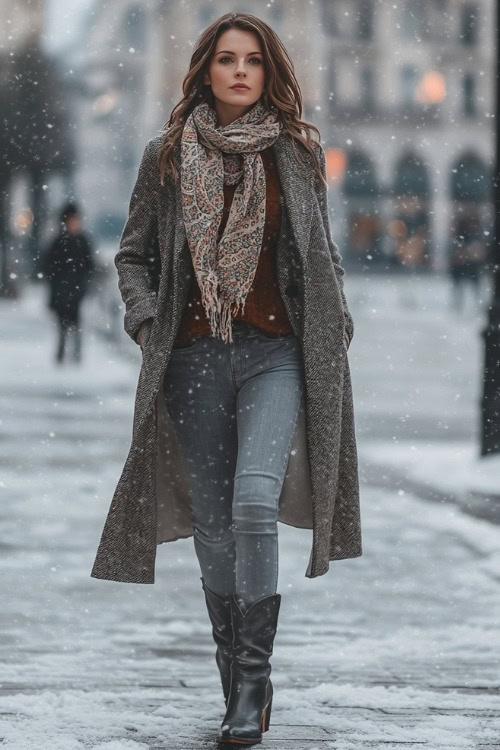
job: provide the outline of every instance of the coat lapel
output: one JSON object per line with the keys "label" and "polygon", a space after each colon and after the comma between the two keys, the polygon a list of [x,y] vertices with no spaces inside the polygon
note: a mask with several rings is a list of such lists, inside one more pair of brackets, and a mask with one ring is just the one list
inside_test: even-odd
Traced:
{"label": "coat lapel", "polygon": [[175,302],[173,307],[177,318],[174,322],[174,332],[178,330],[189,293],[191,280],[194,275],[194,270],[191,255],[186,240],[186,236],[182,206],[182,197],[180,183],[180,171],[181,167],[180,150],[180,143],[177,143],[174,149],[174,157],[179,174],[179,178],[175,183],[175,234],[173,259],[174,271],[174,277],[177,281],[173,291],[175,298]]}
{"label": "coat lapel", "polygon": [[[283,198],[298,251],[305,262],[308,249],[311,226],[314,188],[313,183],[314,171],[299,163],[293,151],[291,141],[283,130],[272,147],[279,173]],[[297,185],[301,186],[301,190],[297,192]]]}

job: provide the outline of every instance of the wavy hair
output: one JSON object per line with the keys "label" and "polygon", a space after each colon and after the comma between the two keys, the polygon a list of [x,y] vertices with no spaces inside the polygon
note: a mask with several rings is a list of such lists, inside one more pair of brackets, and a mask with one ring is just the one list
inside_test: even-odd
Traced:
{"label": "wavy hair", "polygon": [[171,173],[175,181],[178,175],[172,150],[181,139],[183,127],[189,115],[198,104],[206,102],[215,109],[215,97],[209,84],[204,84],[203,78],[208,69],[219,38],[227,29],[236,28],[254,33],[260,41],[264,61],[265,85],[261,98],[265,106],[276,109],[280,123],[290,137],[295,155],[299,158],[296,146],[300,144],[311,156],[315,171],[321,182],[326,184],[322,174],[320,164],[311,144],[315,144],[311,137],[311,131],[315,131],[320,139],[320,131],[315,125],[302,120],[302,95],[295,75],[293,62],[278,36],[269,25],[254,15],[244,12],[223,14],[203,31],[195,44],[188,71],[182,83],[183,97],[173,109],[169,119],[163,126],[161,133],[166,136],[158,154],[158,164],[160,169],[162,186],[166,174]]}

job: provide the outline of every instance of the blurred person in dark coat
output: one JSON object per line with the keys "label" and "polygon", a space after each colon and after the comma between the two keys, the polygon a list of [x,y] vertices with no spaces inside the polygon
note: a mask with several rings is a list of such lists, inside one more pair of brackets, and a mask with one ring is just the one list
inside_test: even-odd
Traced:
{"label": "blurred person in dark coat", "polygon": [[43,263],[43,270],[50,287],[48,307],[56,314],[59,332],[58,343],[55,358],[58,364],[64,360],[68,335],[73,339],[73,360],[79,363],[81,359],[81,340],[80,307],[84,297],[88,290],[90,280],[95,269],[92,247],[87,236],[82,230],[82,221],[77,205],[71,201],[65,205],[60,214],[61,230],[46,251]]}

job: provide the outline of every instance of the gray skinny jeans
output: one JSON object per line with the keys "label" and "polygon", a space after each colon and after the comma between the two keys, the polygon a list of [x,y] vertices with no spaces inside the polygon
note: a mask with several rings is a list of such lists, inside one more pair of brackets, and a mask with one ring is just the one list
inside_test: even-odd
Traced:
{"label": "gray skinny jeans", "polygon": [[278,577],[278,520],[279,500],[304,387],[303,359],[300,343],[294,334],[271,334],[237,319],[233,324],[233,342],[228,344],[210,334],[196,336],[184,345],[173,348],[166,372],[164,384],[166,403],[180,445],[192,498],[194,547],[205,582],[214,591],[225,597],[234,592],[242,604],[248,606],[261,597],[276,593]]}

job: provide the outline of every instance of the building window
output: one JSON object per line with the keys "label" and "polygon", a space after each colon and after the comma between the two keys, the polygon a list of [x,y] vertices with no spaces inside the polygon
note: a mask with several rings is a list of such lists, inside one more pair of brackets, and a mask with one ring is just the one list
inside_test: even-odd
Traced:
{"label": "building window", "polygon": [[468,45],[475,45],[477,41],[478,25],[478,8],[474,5],[468,4],[463,6],[461,18],[461,31],[460,38],[463,44]]}
{"label": "building window", "polygon": [[394,203],[394,218],[390,226],[390,233],[392,237],[394,257],[403,267],[416,267],[430,265],[430,232],[429,205],[430,185],[428,168],[415,154],[407,154],[400,159],[396,166],[396,173],[393,187]]}
{"label": "building window", "polygon": [[357,151],[353,151],[348,154],[348,163],[345,177],[343,185],[343,191],[346,196],[355,196],[378,197],[379,191],[375,169],[372,161],[368,156],[361,152]]}
{"label": "building window", "polygon": [[334,115],[337,109],[337,94],[336,73],[334,63],[331,57],[329,63],[327,70],[327,94],[329,113],[332,115]]}
{"label": "building window", "polygon": [[379,212],[380,190],[374,165],[371,159],[363,152],[354,150],[347,153],[347,167],[342,188],[348,206],[347,217],[347,252],[346,261],[350,264],[367,264],[372,266],[383,261],[382,247],[383,233]]}
{"label": "building window", "polygon": [[273,0],[269,7],[270,21],[273,26],[280,26],[282,22],[283,18],[283,8],[281,0]]}
{"label": "building window", "polygon": [[423,0],[404,0],[401,9],[401,30],[404,37],[408,39],[414,39],[425,38],[428,34],[427,11],[427,3]]}
{"label": "building window", "polygon": [[133,6],[128,12],[125,19],[125,43],[128,48],[132,48],[136,51],[141,52],[145,52],[146,42],[146,20],[144,10],[141,6]]}
{"label": "building window", "polygon": [[451,176],[451,191],[452,199],[456,201],[487,201],[491,199],[490,190],[491,190],[490,179],[487,168],[480,157],[473,153],[469,152],[461,156],[455,164]]}
{"label": "building window", "polygon": [[375,86],[374,71],[372,67],[364,67],[361,71],[361,99],[362,107],[367,111],[373,111],[375,104]]}
{"label": "building window", "polygon": [[449,0],[432,0],[428,7],[428,37],[436,42],[442,41],[449,44],[449,22],[450,24]]}
{"label": "building window", "polygon": [[367,41],[372,40],[373,36],[373,22],[374,18],[372,1],[368,2],[364,0],[359,7],[358,20],[358,35],[359,39]]}
{"label": "building window", "polygon": [[323,24],[325,33],[331,36],[339,36],[339,31],[336,14],[338,10],[330,0],[324,0],[322,7]]}
{"label": "building window", "polygon": [[200,6],[198,11],[198,15],[199,23],[200,28],[205,28],[212,23],[214,19],[215,11],[211,3],[205,3]]}
{"label": "building window", "polygon": [[474,116],[476,113],[475,79],[473,73],[466,73],[463,77],[462,83],[463,89],[463,113],[467,116]]}
{"label": "building window", "polygon": [[402,103],[404,108],[411,108],[414,106],[415,98],[415,91],[417,83],[417,77],[418,75],[417,70],[414,66],[406,65],[401,68],[401,75]]}

